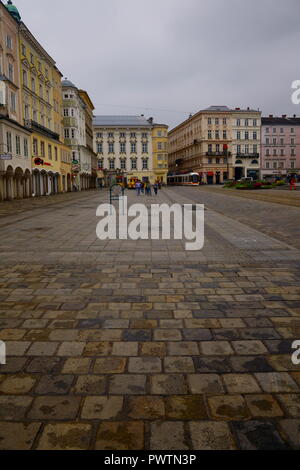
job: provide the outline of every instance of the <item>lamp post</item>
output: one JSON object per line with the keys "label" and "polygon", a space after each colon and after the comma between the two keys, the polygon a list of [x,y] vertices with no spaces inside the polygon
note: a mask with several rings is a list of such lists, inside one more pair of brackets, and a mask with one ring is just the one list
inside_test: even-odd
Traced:
{"label": "lamp post", "polygon": [[228,145],[226,144],[225,143],[223,147],[226,158],[227,168],[227,179],[231,179],[229,177],[229,166],[228,151]]}

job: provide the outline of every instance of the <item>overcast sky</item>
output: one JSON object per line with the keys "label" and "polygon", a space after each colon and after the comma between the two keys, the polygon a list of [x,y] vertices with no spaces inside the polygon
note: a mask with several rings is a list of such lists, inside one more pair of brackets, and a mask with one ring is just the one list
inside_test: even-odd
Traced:
{"label": "overcast sky", "polygon": [[55,59],[62,73],[79,87],[87,90],[96,108],[95,114],[144,114],[173,127],[187,118],[189,113],[193,113],[210,105],[222,105],[259,108],[266,114],[300,114],[300,107],[291,103],[291,83],[300,78],[299,56],[300,36],[299,20],[300,16],[300,0],[168,0],[14,0],[25,23],[51,56]]}

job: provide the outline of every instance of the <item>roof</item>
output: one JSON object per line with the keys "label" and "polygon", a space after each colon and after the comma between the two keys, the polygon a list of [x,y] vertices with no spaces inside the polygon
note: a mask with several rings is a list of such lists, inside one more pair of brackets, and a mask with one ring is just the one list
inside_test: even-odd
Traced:
{"label": "roof", "polygon": [[217,112],[215,111],[222,112],[229,112],[232,110],[226,106],[211,106],[207,108],[202,111]]}
{"label": "roof", "polygon": [[280,125],[285,126],[296,125],[294,126],[300,125],[300,118],[295,116],[291,117],[286,116],[286,117],[280,116],[282,117],[278,117],[271,116],[267,117],[262,117],[262,124],[263,126],[268,125]]}
{"label": "roof", "polygon": [[93,122],[93,126],[108,127],[152,127],[152,125],[146,118],[142,116],[114,115],[102,115],[98,116],[95,116]]}
{"label": "roof", "polygon": [[66,79],[65,79],[63,80],[62,81],[62,86],[65,87],[74,88],[78,89],[77,88],[70,80]]}

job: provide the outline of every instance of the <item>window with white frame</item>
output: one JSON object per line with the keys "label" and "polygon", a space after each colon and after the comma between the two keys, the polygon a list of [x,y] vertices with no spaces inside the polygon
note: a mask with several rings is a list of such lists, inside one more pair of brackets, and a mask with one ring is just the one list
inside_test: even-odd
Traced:
{"label": "window with white frame", "polygon": [[9,63],[8,66],[8,77],[10,81],[13,81],[14,79],[14,68],[12,63]]}
{"label": "window with white frame", "polygon": [[115,168],[115,160],[111,159],[109,161],[109,166],[110,170],[114,170]]}
{"label": "window with white frame", "polygon": [[24,156],[27,157],[28,157],[28,139],[26,138],[25,137],[23,142],[24,144]]}
{"label": "window with white frame", "polygon": [[16,154],[19,155],[21,154],[21,143],[20,136],[18,135],[16,135]]}
{"label": "window with white frame", "polygon": [[65,130],[64,128],[64,133],[65,139],[69,139],[70,137],[70,131],[67,127]]}
{"label": "window with white frame", "polygon": [[132,170],[136,170],[137,168],[137,160],[133,159],[131,161],[131,168]]}
{"label": "window with white frame", "polygon": [[103,143],[99,143],[98,141],[97,146],[97,153],[98,153],[102,154],[103,152]]}
{"label": "window with white frame", "polygon": [[16,112],[16,94],[13,92],[11,92],[11,110],[12,112]]}
{"label": "window with white frame", "polygon": [[109,153],[114,153],[114,143],[109,143]]}
{"label": "window with white frame", "polygon": [[123,142],[121,142],[120,145],[120,153],[126,153],[126,144]]}
{"label": "window with white frame", "polygon": [[6,38],[6,44],[7,48],[12,49],[12,40],[11,36],[7,35]]}
{"label": "window with white frame", "polygon": [[131,143],[131,153],[136,153],[136,143]]}
{"label": "window with white frame", "polygon": [[142,146],[142,152],[144,153],[148,153],[148,143],[143,143]]}
{"label": "window with white frame", "polygon": [[142,160],[143,170],[148,170],[148,159],[144,159]]}
{"label": "window with white frame", "polygon": [[121,159],[120,164],[122,170],[126,170],[126,160],[125,159]]}

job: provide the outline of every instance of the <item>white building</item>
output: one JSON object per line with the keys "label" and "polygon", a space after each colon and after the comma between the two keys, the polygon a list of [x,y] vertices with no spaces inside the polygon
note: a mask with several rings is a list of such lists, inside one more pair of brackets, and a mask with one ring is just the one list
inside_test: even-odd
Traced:
{"label": "white building", "polygon": [[261,112],[256,110],[235,108],[232,112],[231,124],[232,126],[232,150],[235,179],[238,180],[244,177],[251,177],[255,180],[260,178],[260,155],[261,133]]}
{"label": "white building", "polygon": [[64,136],[65,144],[72,148],[72,157],[73,161],[72,172],[72,182],[78,189],[83,190],[90,188],[90,184],[92,176],[92,154],[87,146],[86,129],[86,105],[81,97],[77,88],[71,81],[66,79],[62,81],[64,129]]}
{"label": "white building", "polygon": [[99,167],[105,170],[109,180],[117,175],[122,175],[127,181],[134,177],[144,181],[155,182],[155,174],[153,170],[153,156],[152,135],[153,121],[150,117],[149,121],[143,116],[96,116],[93,121],[94,143],[94,150],[98,156],[98,163]]}

